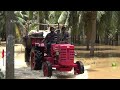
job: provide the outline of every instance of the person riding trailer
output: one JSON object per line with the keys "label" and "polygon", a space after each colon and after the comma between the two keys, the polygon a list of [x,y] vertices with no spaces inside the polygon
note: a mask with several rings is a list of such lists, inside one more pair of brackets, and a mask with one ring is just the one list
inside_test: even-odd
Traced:
{"label": "person riding trailer", "polygon": [[59,44],[61,39],[61,36],[60,29],[58,29],[56,30],[57,38],[57,44]]}
{"label": "person riding trailer", "polygon": [[52,44],[57,42],[57,33],[56,35],[54,27],[50,27],[50,33],[48,33],[43,41],[47,47],[47,55],[48,55],[52,54],[50,53],[51,49],[50,51],[51,45]]}
{"label": "person riding trailer", "polygon": [[71,43],[69,41],[70,37],[69,33],[66,31],[66,27],[62,26],[61,31],[61,36],[60,41],[66,43]]}

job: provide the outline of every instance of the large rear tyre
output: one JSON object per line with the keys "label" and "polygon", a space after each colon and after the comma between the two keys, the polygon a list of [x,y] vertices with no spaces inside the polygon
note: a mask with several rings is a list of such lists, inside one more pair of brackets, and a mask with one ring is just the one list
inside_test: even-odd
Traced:
{"label": "large rear tyre", "polygon": [[84,72],[84,66],[82,62],[80,61],[78,61],[76,62],[77,66],[78,67],[74,68],[74,72],[75,76],[77,74],[83,74]]}
{"label": "large rear tyre", "polygon": [[32,48],[30,55],[31,59],[30,57],[30,62],[31,70],[40,70],[42,66],[42,60],[41,59],[43,58],[40,58],[44,56],[42,56],[42,52],[40,52],[40,49],[36,48]]}
{"label": "large rear tyre", "polygon": [[48,61],[44,62],[42,65],[43,73],[45,77],[51,77],[52,75],[52,66],[50,62]]}

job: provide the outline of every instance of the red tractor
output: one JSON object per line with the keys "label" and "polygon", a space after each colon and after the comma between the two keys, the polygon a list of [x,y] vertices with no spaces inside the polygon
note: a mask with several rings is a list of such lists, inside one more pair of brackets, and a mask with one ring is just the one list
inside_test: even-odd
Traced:
{"label": "red tractor", "polygon": [[44,43],[41,41],[45,38],[41,37],[32,37],[30,38],[31,44],[30,57],[29,61],[30,61],[31,70],[38,70],[42,69],[43,71],[44,76],[49,77],[53,76],[52,75],[53,68],[57,70],[58,71],[71,71],[74,67],[74,72],[75,76],[77,74],[83,74],[84,72],[84,66],[82,62],[80,61],[76,61],[78,62],[74,63],[74,45],[68,44],[62,44],[64,43],[58,44],[52,44],[51,47],[51,54],[50,56],[46,54],[46,47]]}

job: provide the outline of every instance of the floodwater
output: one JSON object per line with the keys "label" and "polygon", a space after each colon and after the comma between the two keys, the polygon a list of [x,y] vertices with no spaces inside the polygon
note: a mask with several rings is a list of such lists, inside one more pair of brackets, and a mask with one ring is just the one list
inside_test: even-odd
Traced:
{"label": "floodwater", "polygon": [[[24,61],[24,47],[21,45],[16,45],[15,48],[15,59],[14,57],[15,65],[15,79],[120,79],[120,46],[115,46],[111,47],[105,46],[99,46],[95,48],[99,49],[95,51],[96,57],[92,58],[88,57],[87,56],[89,52],[85,50],[85,47],[80,47],[79,49],[81,50],[75,50],[78,52],[78,56],[80,56],[76,59],[81,59],[85,66],[89,66],[89,68],[87,67],[84,74],[76,75],[73,74],[73,71],[65,73],[66,72],[61,72],[53,71],[53,76],[51,78],[43,76],[42,70],[38,70],[38,71],[33,70],[31,71],[30,67],[27,67]],[[5,74],[5,63],[6,63],[4,60],[4,67],[3,64],[3,59],[1,57],[1,53],[0,56],[0,67]],[[117,66],[113,67],[111,66],[113,62],[116,62],[117,64]],[[5,45],[4,47],[0,47],[0,54],[2,50],[5,49]]]}
{"label": "floodwater", "polygon": [[[75,75],[73,74],[73,70],[69,72],[63,72],[53,71],[53,75],[50,77],[44,77],[43,75],[43,71],[41,70],[31,70],[29,66],[28,68],[25,64],[26,63],[19,60],[16,60],[15,63],[15,79],[88,79],[88,73],[86,69],[84,73],[85,74]],[[5,66],[6,65],[2,66],[3,63],[1,59],[0,64],[1,67],[0,67],[4,73],[5,75],[5,69],[6,71]],[[85,68],[87,68],[86,66]]]}

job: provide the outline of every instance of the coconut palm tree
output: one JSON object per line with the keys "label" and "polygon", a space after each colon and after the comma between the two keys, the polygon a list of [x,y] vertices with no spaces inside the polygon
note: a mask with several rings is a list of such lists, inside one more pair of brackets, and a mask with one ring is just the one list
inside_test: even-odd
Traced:
{"label": "coconut palm tree", "polygon": [[7,45],[6,50],[6,56],[7,54],[6,59],[6,79],[14,79],[14,31],[15,27],[14,26],[14,21],[13,23],[14,19],[14,11],[5,11],[5,15],[6,23],[5,22],[6,28],[6,34],[7,40],[6,47]]}

